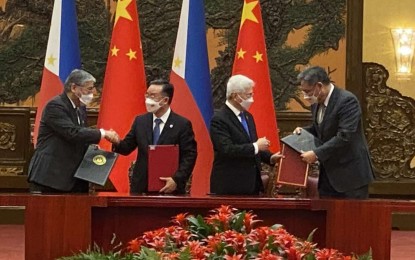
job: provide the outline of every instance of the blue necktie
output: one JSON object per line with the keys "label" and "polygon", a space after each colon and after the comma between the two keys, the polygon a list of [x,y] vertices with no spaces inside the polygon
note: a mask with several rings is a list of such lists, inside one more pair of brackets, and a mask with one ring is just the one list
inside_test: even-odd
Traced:
{"label": "blue necktie", "polygon": [[242,111],[240,114],[241,122],[243,126],[249,137],[250,137],[250,134],[248,126],[245,115]]}
{"label": "blue necktie", "polygon": [[153,131],[153,145],[156,145],[159,139],[160,135],[160,123],[162,123],[162,120],[159,118],[157,118],[154,120],[155,124]]}

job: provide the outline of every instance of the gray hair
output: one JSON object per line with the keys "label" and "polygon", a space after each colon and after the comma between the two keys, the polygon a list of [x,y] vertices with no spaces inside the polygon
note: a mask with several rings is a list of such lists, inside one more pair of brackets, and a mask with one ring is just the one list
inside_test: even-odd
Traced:
{"label": "gray hair", "polygon": [[69,75],[66,80],[64,84],[64,88],[65,92],[70,92],[72,83],[73,84],[77,84],[75,85],[81,86],[85,83],[91,81],[95,83],[97,81],[96,80],[90,73],[80,69],[74,69]]}
{"label": "gray hair", "polygon": [[254,81],[247,77],[243,75],[235,75],[231,77],[230,77],[227,84],[226,98],[228,99],[231,95],[233,93],[242,93],[246,91],[248,89],[254,87],[255,83]]}
{"label": "gray hair", "polygon": [[317,82],[321,82],[325,85],[329,84],[330,83],[330,79],[327,74],[325,70],[321,67],[317,66],[313,66],[313,67],[308,68],[301,72],[297,77],[298,82],[300,85],[301,81],[305,81],[308,85],[313,85],[317,83]]}

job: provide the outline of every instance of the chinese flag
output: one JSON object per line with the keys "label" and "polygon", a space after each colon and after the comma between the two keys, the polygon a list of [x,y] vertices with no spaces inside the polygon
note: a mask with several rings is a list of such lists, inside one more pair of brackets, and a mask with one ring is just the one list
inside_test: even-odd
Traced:
{"label": "chinese flag", "polygon": [[232,75],[241,74],[250,78],[255,82],[254,93],[254,103],[248,111],[253,114],[255,120],[258,137],[267,137],[271,142],[270,151],[275,152],[280,151],[279,137],[278,133],[269,71],[264,35],[260,4],[259,0],[245,0],[242,15],[233,69]]}
{"label": "chinese flag", "polygon": [[[136,115],[145,112],[144,96],[146,91],[146,84],[141,44],[137,9],[135,0],[118,0],[116,9],[114,25],[104,81],[100,111],[98,119],[98,128],[114,129],[122,139],[128,132]],[[127,156],[120,156],[117,160],[111,172],[110,178],[117,191],[122,192],[128,192],[129,188],[128,171],[132,161],[136,159],[136,151]],[[107,150],[111,150],[111,145],[107,140],[102,140],[99,146]]]}
{"label": "chinese flag", "polygon": [[36,146],[39,127],[43,109],[48,101],[55,96],[62,93],[65,80],[73,69],[80,68],[81,63],[78,34],[76,9],[74,0],[62,1],[64,0],[56,0],[54,4],[46,53],[39,96],[39,102],[36,115],[33,141],[35,146]]}

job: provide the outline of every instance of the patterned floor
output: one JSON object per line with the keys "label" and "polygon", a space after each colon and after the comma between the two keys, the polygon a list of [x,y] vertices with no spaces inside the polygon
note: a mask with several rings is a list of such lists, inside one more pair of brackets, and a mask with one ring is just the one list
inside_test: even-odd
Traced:
{"label": "patterned floor", "polygon": [[[0,260],[24,260],[24,225],[0,225]],[[415,231],[392,231],[392,239],[391,243],[392,247],[391,254],[391,260],[413,260],[415,253]]]}

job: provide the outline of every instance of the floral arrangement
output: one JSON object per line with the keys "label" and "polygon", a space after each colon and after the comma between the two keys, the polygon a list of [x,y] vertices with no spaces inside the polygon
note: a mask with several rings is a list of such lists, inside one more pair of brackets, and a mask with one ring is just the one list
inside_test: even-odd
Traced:
{"label": "floral arrangement", "polygon": [[267,260],[298,260],[302,259],[311,260],[372,259],[371,252],[361,256],[352,255],[347,256],[334,249],[318,249],[312,240],[314,229],[306,240],[302,240],[290,234],[280,224],[269,227],[262,226],[254,228],[256,224],[260,222],[252,212],[240,211],[229,206],[223,206],[219,208],[212,210],[212,214],[206,217],[189,215],[186,213],[175,216],[172,220],[173,225],[155,230],[146,232],[141,236],[129,242],[127,247],[114,253],[110,256],[105,256],[99,249],[95,250],[95,258],[91,258],[92,251],[87,254],[80,254],[72,258],[61,258],[65,260],[76,259],[110,259],[139,260],[143,259],[150,260],[240,260],[244,259]]}

